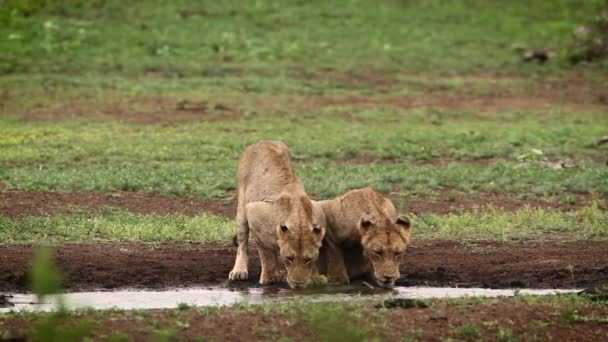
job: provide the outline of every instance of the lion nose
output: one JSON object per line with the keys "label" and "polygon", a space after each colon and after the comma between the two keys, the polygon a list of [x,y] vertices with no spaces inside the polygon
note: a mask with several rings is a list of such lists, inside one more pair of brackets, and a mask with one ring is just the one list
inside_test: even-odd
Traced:
{"label": "lion nose", "polygon": [[386,282],[391,282],[397,279],[398,277],[397,275],[393,274],[383,274],[384,280]]}

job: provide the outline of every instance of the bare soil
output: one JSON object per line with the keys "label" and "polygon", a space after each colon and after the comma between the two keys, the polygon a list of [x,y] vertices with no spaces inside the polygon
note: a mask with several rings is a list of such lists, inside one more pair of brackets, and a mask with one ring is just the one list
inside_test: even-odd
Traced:
{"label": "bare soil", "polygon": [[[67,214],[80,208],[86,208],[96,210],[107,207],[124,209],[134,213],[146,214],[150,213],[195,215],[203,213],[210,213],[231,218],[235,217],[236,211],[236,203],[233,199],[223,200],[213,199],[207,200],[195,197],[164,196],[155,194],[132,192],[99,193],[91,192],[74,192],[66,193],[62,192],[6,190],[0,192],[0,216],[15,218],[25,218],[31,216],[47,216]],[[589,204],[596,199],[602,208],[606,209],[606,198],[587,194],[568,194],[576,201],[568,203],[562,201],[559,197],[522,199],[510,194],[479,192],[469,194],[455,190],[442,190],[430,196],[418,196],[405,199],[405,211],[417,214],[430,213],[444,214],[465,212],[490,206],[507,210],[514,211],[526,206],[567,211],[577,209]],[[397,204],[401,203],[404,193],[394,192],[388,195]]]}
{"label": "bare soil", "polygon": [[146,214],[152,213],[161,214],[172,214],[177,213],[187,215],[195,215],[203,213],[209,213],[229,217],[234,217],[236,213],[236,203],[217,200],[206,200],[194,197],[165,196],[139,192],[118,192],[110,193],[76,192],[20,191],[10,191],[0,192],[0,216],[15,218],[24,218],[30,216],[50,216],[64,214],[68,214],[76,208],[86,208],[96,210],[107,207],[124,209],[133,213]]}
{"label": "bare soil", "polygon": [[[581,241],[577,242],[545,242],[507,243],[476,241],[463,242],[427,240],[414,240],[406,253],[401,268],[403,278],[397,282],[397,286],[411,286],[416,285],[503,288],[519,287],[540,288],[586,288],[608,283],[608,242]],[[124,288],[129,287],[156,289],[172,287],[221,285],[225,283],[229,272],[232,268],[236,250],[231,244],[171,243],[155,244],[133,243],[83,243],[79,244],[64,244],[50,247],[56,252],[56,260],[64,275],[64,285],[69,291]],[[28,273],[32,256],[37,247],[26,245],[0,245],[0,291],[28,292]],[[250,281],[234,283],[235,286],[255,286],[259,277],[260,265],[255,246],[250,253]]]}
{"label": "bare soil", "polygon": [[243,114],[240,110],[236,109],[233,105],[218,101],[209,101],[156,96],[158,97],[144,97],[120,99],[104,98],[73,98],[55,99],[50,105],[40,102],[25,111],[19,111],[25,119],[35,121],[53,121],[85,119],[89,121],[119,121],[138,124],[155,124],[172,125],[180,123],[196,121],[211,122],[239,119]]}
{"label": "bare soil", "polygon": [[[372,70],[356,70],[344,72],[333,70],[308,71],[295,69],[290,71],[290,76],[296,79],[338,82],[356,93],[344,96],[293,96],[281,95],[249,96],[245,102],[242,96],[226,96],[210,99],[181,98],[166,96],[144,96],[131,98],[70,96],[53,91],[35,95],[27,94],[27,100],[8,90],[0,93],[0,112],[17,114],[25,120],[40,121],[56,121],[82,119],[97,121],[122,121],[131,123],[172,125],[187,122],[216,122],[243,118],[245,114],[266,116],[275,112],[283,116],[286,109],[298,113],[326,108],[382,108],[405,109],[423,108],[473,111],[479,120],[500,119],[487,113],[521,110],[565,109],[582,113],[604,113],[608,107],[608,90],[602,82],[567,73],[552,77],[540,75],[532,76],[490,74],[446,75],[445,80],[435,74],[439,81],[432,83],[428,81],[428,75],[418,75],[421,81],[407,80],[411,75],[405,75],[405,80],[398,79],[403,75]],[[451,79],[457,80],[462,84],[457,87],[444,82]],[[384,95],[369,96],[370,89]],[[240,73],[240,71],[225,69],[228,74]],[[346,112],[345,119],[358,121]]]}
{"label": "bare soil", "polygon": [[[406,339],[430,341],[444,341],[449,338],[460,340],[509,340],[604,341],[608,336],[608,325],[596,319],[608,316],[608,308],[585,305],[576,306],[579,316],[597,318],[584,322],[571,322],[564,318],[561,310],[569,309],[566,304],[554,305],[539,303],[526,303],[518,299],[504,299],[478,304],[452,304],[441,302],[425,308],[390,309],[384,313],[369,303],[362,310],[362,321],[342,322],[339,333],[332,329],[331,323],[311,322],[302,311],[283,313],[276,311],[261,311],[253,312],[236,308],[223,308],[205,314],[195,309],[175,310],[151,310],[144,316],[131,312],[107,312],[102,315],[87,313],[65,319],[61,326],[68,327],[80,321],[96,322],[90,336],[95,340],[105,340],[118,331],[127,336],[129,341],[150,341],[159,336],[159,331],[172,331],[182,340],[194,340],[202,338],[213,341],[273,341],[285,338],[295,341],[340,340],[348,340],[349,333],[371,340],[397,341]],[[31,314],[0,318],[0,331],[6,331],[6,336],[14,336],[13,341],[25,341],[28,332],[36,320]]]}

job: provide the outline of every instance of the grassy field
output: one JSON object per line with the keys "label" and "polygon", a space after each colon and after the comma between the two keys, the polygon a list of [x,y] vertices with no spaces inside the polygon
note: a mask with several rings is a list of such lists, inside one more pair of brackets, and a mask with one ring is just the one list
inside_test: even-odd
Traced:
{"label": "grassy field", "polygon": [[43,0],[9,1],[2,8],[3,28],[0,34],[9,38],[3,40],[0,50],[5,51],[2,68],[6,72],[52,72],[69,73],[96,72],[120,74],[127,73],[137,74],[149,69],[201,72],[216,68],[227,60],[237,65],[270,70],[287,66],[355,68],[363,65],[376,68],[427,71],[462,71],[476,69],[519,70],[513,62],[515,48],[543,48],[560,50],[575,27],[595,13],[601,1],[562,0],[550,3],[539,1],[512,1],[507,4],[477,0],[452,2],[448,5],[441,1],[340,1],[336,3],[291,1],[282,3],[267,1],[240,3],[231,1],[212,3],[189,1],[172,4],[160,1],[129,2],[127,6],[121,1]]}
{"label": "grassy field", "polygon": [[[208,280],[225,273],[216,256],[233,254],[227,243],[233,235],[233,219],[224,211],[156,211],[144,204],[162,195],[166,204],[175,198],[234,207],[238,156],[247,145],[262,139],[282,140],[289,145],[297,172],[313,199],[330,198],[354,188],[371,186],[393,198],[400,211],[412,214],[418,252],[426,248],[425,240],[447,240],[484,245],[468,256],[488,263],[470,268],[501,288],[526,286],[515,272],[526,273],[564,287],[602,283],[606,269],[599,254],[588,259],[586,245],[599,250],[608,236],[608,144],[598,144],[608,133],[608,62],[600,60],[576,65],[568,63],[577,30],[608,9],[605,0],[505,1],[474,0],[292,1],[236,1],[0,0],[0,246],[7,253],[0,258],[0,283],[21,290],[28,281],[28,244],[60,246],[69,242],[129,241],[124,250],[147,259],[132,265],[149,282],[170,263],[157,263],[155,248],[141,242],[222,242],[222,248],[171,253],[172,243],[162,249],[178,266],[183,257],[208,268]],[[180,306],[176,310],[94,311],[0,314],[0,339],[63,340],[208,340],[402,340],[600,340],[606,332],[606,301],[577,295],[539,298],[519,295],[511,299],[443,299],[415,303],[414,307],[393,309],[382,303],[348,304],[299,302],[253,306],[243,304],[222,308]],[[522,266],[516,255],[497,266],[481,240],[508,247],[533,240],[540,246],[546,241],[567,245],[562,254],[550,253]],[[64,255],[61,261],[73,290],[82,276],[113,278],[112,267],[125,267],[100,248],[105,260],[81,265]],[[419,255],[424,265],[434,265],[415,274],[417,281],[463,280]],[[78,195],[96,193],[97,205],[48,200],[56,192]],[[522,61],[525,53],[541,49],[551,56],[546,63]],[[4,260],[22,265],[5,270]],[[244,335],[235,335],[235,326],[243,327]],[[137,281],[138,274],[122,273]],[[96,249],[85,244],[82,252]]]}
{"label": "grassy field", "polygon": [[[538,213],[540,222],[515,231],[567,231],[579,238],[605,233],[604,200],[608,193],[607,148],[596,144],[606,133],[605,97],[606,69],[602,61],[589,66],[570,66],[565,60],[574,29],[594,14],[601,2],[564,0],[551,3],[512,1],[507,4],[484,1],[384,1],[377,3],[362,1],[276,3],[261,1],[249,4],[182,2],[175,4],[154,1],[132,2],[127,6],[117,1],[27,1],[5,1],[0,12],[0,51],[2,102],[0,109],[0,183],[4,189],[35,191],[133,191],[228,200],[234,197],[236,162],[244,147],[260,139],[284,140],[290,147],[299,174],[313,198],[329,198],[354,188],[371,186],[385,193],[396,192],[405,196],[431,196],[445,190],[506,193],[525,202],[526,198],[549,197],[568,203],[577,194],[590,194],[601,204],[590,224],[571,218],[582,214]],[[20,221],[3,217],[1,233],[6,241],[106,239],[148,240],[189,239],[208,241],[227,238],[225,220],[206,216],[196,218],[143,216],[112,212],[84,219],[81,215]],[[420,235],[426,237],[463,237],[463,230],[473,237],[506,238],[500,231],[489,232],[484,226],[516,221],[517,214],[497,211],[453,218],[421,217]],[[541,48],[555,51],[558,56],[545,64],[521,63],[522,50]],[[168,226],[187,227],[194,219],[198,224],[218,226],[223,233],[158,233]],[[428,233],[425,227],[452,225],[472,224],[479,229],[441,229],[441,233]],[[132,224],[157,233],[153,236],[128,229],[119,233],[109,227]],[[91,219],[106,229],[102,233],[91,225]],[[564,162],[569,168],[551,168]]]}
{"label": "grassy field", "polygon": [[[0,241],[7,243],[45,243],[95,241],[131,241],[162,242],[179,241],[220,242],[230,240],[234,234],[234,225],[232,219],[208,214],[191,217],[182,215],[134,214],[118,210],[103,210],[99,213],[94,213],[74,207],[75,214],[46,217],[32,217],[25,219],[0,218]],[[553,234],[553,238],[563,240],[576,240],[603,239],[608,233],[608,213],[598,208],[596,203],[572,212],[526,208],[513,212],[487,207],[471,213],[443,215],[427,214],[415,218],[415,239],[452,239],[464,241],[468,239],[506,241],[542,239]]]}

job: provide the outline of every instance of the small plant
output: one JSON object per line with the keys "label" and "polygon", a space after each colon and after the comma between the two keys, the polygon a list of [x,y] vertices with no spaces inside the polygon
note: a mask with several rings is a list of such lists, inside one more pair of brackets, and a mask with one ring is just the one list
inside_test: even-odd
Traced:
{"label": "small plant", "polygon": [[347,306],[348,305],[319,305],[311,304],[306,306],[302,312],[304,320],[308,322],[315,334],[317,340],[324,341],[365,341],[369,340],[368,331],[369,324],[360,324],[361,309]]}
{"label": "small plant", "polygon": [[571,195],[566,195],[562,200],[563,203],[566,204],[571,205],[575,205],[577,201],[577,198],[575,196]]}
{"label": "small plant", "polygon": [[516,339],[511,330],[507,328],[503,328],[501,326],[498,330],[497,339],[497,341],[502,342],[512,342],[516,341]]}
{"label": "small plant", "polygon": [[198,313],[203,316],[205,316],[216,312],[219,311],[220,308],[219,307],[209,306],[204,306],[206,307],[201,307],[197,308]]}
{"label": "small plant", "polygon": [[52,254],[48,249],[42,247],[35,255],[32,264],[32,268],[30,276],[30,284],[32,291],[36,294],[38,302],[42,303],[47,296],[62,293],[61,289],[62,277],[58,269],[55,264]]}
{"label": "small plant", "polygon": [[174,330],[156,330],[154,334],[151,340],[151,341],[156,342],[166,342],[173,341],[177,335],[176,331]]}
{"label": "small plant", "polygon": [[470,324],[466,324],[459,327],[457,329],[458,336],[466,340],[476,340],[480,339],[480,333],[479,329],[475,326]]}
{"label": "small plant", "polygon": [[61,274],[55,263],[51,253],[48,249],[42,248],[35,255],[32,264],[32,270],[30,276],[30,284],[33,291],[36,295],[39,303],[43,303],[46,298],[50,295],[58,295],[57,300],[58,307],[56,311],[41,316],[41,318],[34,322],[29,332],[28,336],[31,341],[80,341],[90,334],[94,328],[94,323],[84,320],[74,322],[66,323],[65,318],[70,316],[67,312],[61,296],[62,290],[61,286],[62,278]]}
{"label": "small plant", "polygon": [[129,336],[125,334],[120,332],[116,332],[109,336],[107,340],[109,342],[126,342],[130,341]]}
{"label": "small plant", "polygon": [[561,316],[569,323],[571,324],[587,322],[608,323],[608,317],[598,316],[593,315],[587,316],[581,315],[577,310],[570,308],[562,308],[560,311]]}
{"label": "small plant", "polygon": [[402,338],[402,342],[409,342],[420,341],[422,340],[424,335],[424,331],[421,329],[416,329],[412,331],[411,334]]}
{"label": "small plant", "polygon": [[186,303],[178,303],[178,309],[182,311],[187,310],[192,308],[192,306],[190,304]]}

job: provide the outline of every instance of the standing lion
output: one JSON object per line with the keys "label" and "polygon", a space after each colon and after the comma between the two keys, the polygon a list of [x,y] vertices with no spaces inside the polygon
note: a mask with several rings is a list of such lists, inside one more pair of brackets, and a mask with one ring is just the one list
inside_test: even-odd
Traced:
{"label": "standing lion", "polygon": [[316,263],[325,233],[325,219],[320,205],[314,205],[307,195],[301,182],[295,174],[287,146],[280,141],[260,141],[246,148],[240,158],[237,174],[238,190],[238,203],[236,220],[238,249],[234,266],[229,275],[230,280],[248,280],[248,246],[249,230],[251,229],[257,244],[262,268],[260,279],[260,284],[269,284],[282,281],[284,276],[282,263],[287,270],[287,281],[291,288],[304,288],[310,283],[326,283],[326,278],[318,273]]}

